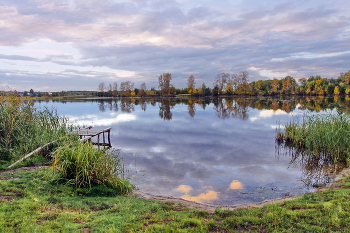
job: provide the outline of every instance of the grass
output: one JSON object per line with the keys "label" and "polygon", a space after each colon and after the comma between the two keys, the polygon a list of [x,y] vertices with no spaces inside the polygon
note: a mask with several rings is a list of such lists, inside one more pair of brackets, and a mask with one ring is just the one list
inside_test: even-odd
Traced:
{"label": "grass", "polygon": [[87,143],[83,143],[78,141],[69,141],[66,145],[58,147],[53,153],[53,158],[52,165],[48,171],[48,175],[54,180],[79,187],[83,187],[104,186],[118,189],[121,194],[130,192],[133,188],[129,183],[116,177],[121,177],[123,172],[123,167],[119,155],[119,150],[113,150],[113,149],[106,151],[98,149]]}
{"label": "grass", "polygon": [[139,199],[129,196],[121,196],[105,187],[106,195],[101,197],[100,193],[89,196],[84,195],[85,188],[78,189],[68,185],[60,184],[54,184],[45,180],[45,169],[10,173],[0,176],[0,232],[58,232],[81,231],[104,232],[249,232],[344,232],[350,231],[350,178],[343,178],[338,185],[342,188],[328,190],[305,195],[295,200],[287,201],[258,208],[240,209],[231,211],[218,208],[213,214],[203,210],[190,209],[182,205],[164,202]]}
{"label": "grass", "polygon": [[118,178],[123,170],[118,151],[114,150],[107,151],[96,149],[93,145],[78,141],[77,135],[71,134],[72,127],[67,124],[67,119],[58,115],[56,111],[45,108],[40,110],[34,108],[32,103],[23,101],[17,95],[0,96],[0,168],[4,169],[13,161],[50,142],[56,141],[40,152],[40,156],[36,156],[28,160],[24,163],[20,163],[17,167],[33,163],[37,165],[50,164],[51,168],[47,170],[47,177],[52,181],[59,182],[75,186],[75,188],[89,188],[83,190],[80,194],[89,195],[96,193],[115,193],[124,194],[130,192],[133,188],[129,182]]}
{"label": "grass", "polygon": [[[0,170],[6,168],[6,166],[34,150],[37,148],[55,140],[66,137],[68,128],[67,119],[64,117],[59,116],[55,110],[46,108],[42,109],[37,109],[33,107],[33,103],[29,101],[21,101],[20,97],[13,95],[8,96],[0,96]],[[59,144],[56,143],[42,151],[42,155],[47,155],[48,152]]]}
{"label": "grass", "polygon": [[277,133],[276,139],[278,143],[282,143],[289,148],[293,148],[299,152],[317,158],[325,158],[333,160],[334,162],[339,161],[346,161],[350,162],[350,150],[349,146],[350,142],[350,117],[339,113],[326,113],[328,114],[312,115],[305,115],[300,123],[297,118],[284,126],[284,132],[280,129]]}

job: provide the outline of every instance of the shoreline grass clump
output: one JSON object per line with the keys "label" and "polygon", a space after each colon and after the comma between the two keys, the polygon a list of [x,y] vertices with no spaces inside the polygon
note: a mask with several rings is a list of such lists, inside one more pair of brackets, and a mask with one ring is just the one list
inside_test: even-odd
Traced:
{"label": "shoreline grass clump", "polygon": [[52,165],[49,171],[52,180],[74,186],[78,188],[87,188],[93,191],[97,191],[96,186],[102,186],[114,189],[120,194],[125,194],[130,192],[134,188],[128,181],[118,178],[123,175],[123,167],[122,162],[119,156],[119,150],[115,150],[111,149],[106,151],[98,149],[88,143],[74,141],[66,144],[66,145],[58,147],[53,153],[53,160]]}
{"label": "shoreline grass clump", "polygon": [[285,125],[284,126],[284,131],[282,131],[280,127],[277,133],[276,140],[279,144],[284,143],[286,147],[294,148],[302,153],[318,157],[326,157],[335,161],[342,161],[350,163],[350,117],[340,113],[325,113],[327,114],[311,115],[304,115],[303,119],[301,123],[296,119]]}

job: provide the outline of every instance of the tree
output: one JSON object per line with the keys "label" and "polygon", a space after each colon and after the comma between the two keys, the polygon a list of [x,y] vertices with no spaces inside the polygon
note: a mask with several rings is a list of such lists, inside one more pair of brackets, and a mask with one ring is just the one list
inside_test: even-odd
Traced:
{"label": "tree", "polygon": [[120,89],[120,90],[122,93],[122,95],[126,96],[130,96],[132,91],[133,89],[134,91],[134,83],[130,82],[131,81],[127,81],[125,82],[121,82]]}
{"label": "tree", "polygon": [[193,91],[195,88],[195,78],[192,74],[188,79],[187,84],[188,92],[191,94],[190,92],[194,92]]}
{"label": "tree", "polygon": [[112,84],[109,84],[108,87],[108,96],[111,97],[113,92],[113,89]]}
{"label": "tree", "polygon": [[98,90],[100,92],[104,92],[106,88],[106,87],[104,82],[100,82],[102,83],[99,83]]}
{"label": "tree", "polygon": [[158,79],[159,79],[159,86],[161,93],[161,94],[166,95],[164,94],[170,95],[170,90],[172,77],[171,73],[162,73],[164,74],[160,75]]}
{"label": "tree", "polygon": [[118,96],[118,83],[114,82],[113,87],[113,95],[114,97]]}
{"label": "tree", "polygon": [[232,85],[234,90],[237,94],[250,94],[250,87],[248,83],[248,80],[249,74],[247,71],[243,71],[237,74],[232,74],[231,78],[229,82],[229,85]]}
{"label": "tree", "polygon": [[143,96],[145,95],[147,90],[146,85],[145,83],[142,83],[140,87],[139,93],[142,97]]}
{"label": "tree", "polygon": [[216,86],[218,88],[217,91],[218,91],[217,94],[220,95],[222,94],[226,87],[226,86],[230,80],[230,74],[226,73],[221,73],[216,76],[216,79],[214,83],[214,90]]}
{"label": "tree", "polygon": [[292,86],[292,80],[291,82],[292,77],[290,76],[286,76],[282,81],[282,93],[285,94],[290,94],[290,90]]}
{"label": "tree", "polygon": [[271,83],[271,90],[273,94],[276,94],[278,92],[279,88],[279,80],[275,78],[274,78]]}
{"label": "tree", "polygon": [[31,90],[29,92],[31,96],[35,96],[35,93],[33,89],[29,89]]}
{"label": "tree", "polygon": [[339,87],[337,85],[334,89],[334,95],[339,95],[340,93]]}
{"label": "tree", "polygon": [[350,71],[346,73],[341,73],[339,78],[344,82],[346,86],[350,86]]}

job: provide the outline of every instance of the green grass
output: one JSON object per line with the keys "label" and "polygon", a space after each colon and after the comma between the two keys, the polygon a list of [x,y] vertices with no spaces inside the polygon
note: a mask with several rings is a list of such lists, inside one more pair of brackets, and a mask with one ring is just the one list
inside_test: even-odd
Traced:
{"label": "green grass", "polygon": [[45,170],[41,169],[33,171],[9,173],[1,176],[0,183],[0,232],[58,232],[81,231],[106,232],[253,232],[350,232],[350,178],[340,180],[342,188],[324,191],[305,195],[295,200],[269,205],[263,207],[247,209],[229,210],[217,209],[214,214],[202,210],[190,209],[182,205],[164,202],[139,199],[132,197],[117,195],[113,189],[108,189],[97,191],[89,196],[85,196],[83,188],[77,189],[70,185],[54,184],[45,180]]}

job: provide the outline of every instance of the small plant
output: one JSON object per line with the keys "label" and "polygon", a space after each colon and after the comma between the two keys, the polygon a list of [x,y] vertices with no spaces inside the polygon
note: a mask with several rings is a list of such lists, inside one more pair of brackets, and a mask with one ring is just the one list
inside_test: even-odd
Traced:
{"label": "small plant", "polygon": [[70,184],[80,188],[88,188],[92,191],[97,191],[94,189],[90,188],[97,185],[102,185],[111,188],[118,188],[120,193],[127,193],[132,190],[132,186],[127,181],[117,178],[123,174],[123,169],[118,150],[112,150],[106,151],[100,150],[87,143],[73,141],[64,146],[62,146],[56,149],[53,154],[53,160],[50,172],[53,176],[54,180],[58,180],[68,184]]}

